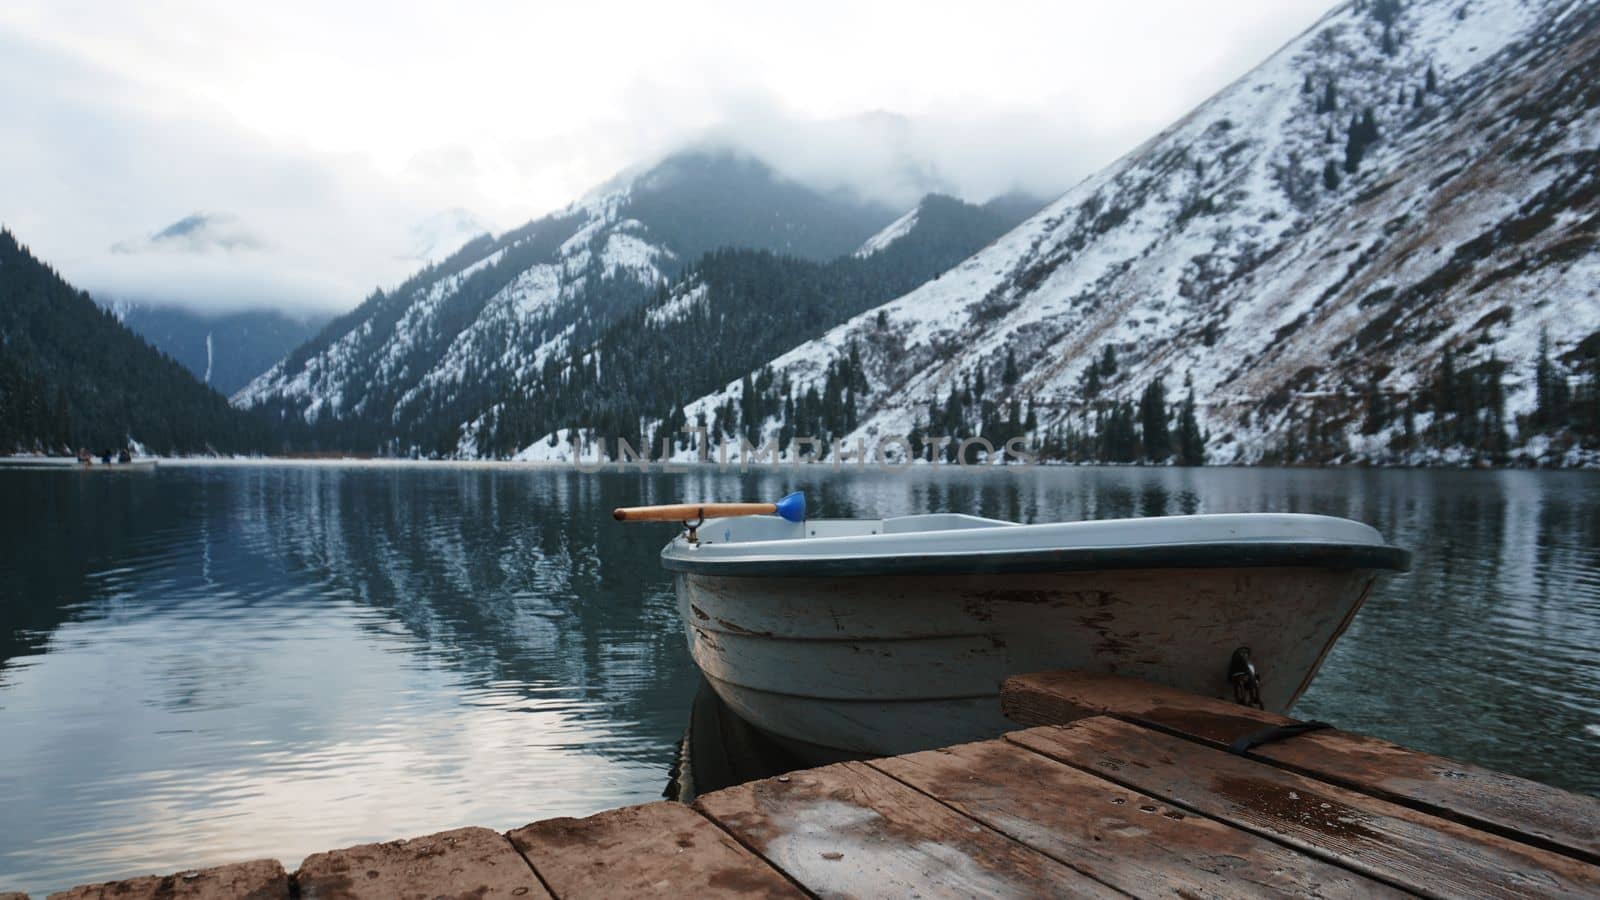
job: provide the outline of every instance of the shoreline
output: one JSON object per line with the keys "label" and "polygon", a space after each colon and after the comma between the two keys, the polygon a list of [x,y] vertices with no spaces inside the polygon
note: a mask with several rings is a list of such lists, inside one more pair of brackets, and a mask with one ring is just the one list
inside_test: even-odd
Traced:
{"label": "shoreline", "polygon": [[[1025,465],[933,463],[923,460],[894,465],[845,462],[837,465],[827,460],[799,463],[791,461],[750,463],[706,461],[653,461],[646,467],[633,463],[582,461],[491,459],[424,459],[366,456],[139,456],[134,463],[155,462],[161,467],[310,467],[438,468],[570,471],[580,474],[637,474],[666,475],[708,471],[724,473],[826,470],[837,475],[847,471],[885,471],[1022,472],[1032,468],[1171,469],[1284,471],[1324,471],[1365,470],[1369,471],[1600,472],[1600,458],[1586,459],[1575,465],[1544,465],[1530,460],[1504,465],[1478,465],[1470,463],[1430,462],[1399,464],[1360,461],[1333,464],[1301,465],[1226,463],[1186,466],[1144,463],[1040,461]],[[53,471],[114,470],[124,464],[77,466],[73,457],[33,455],[0,456],[0,469]]]}

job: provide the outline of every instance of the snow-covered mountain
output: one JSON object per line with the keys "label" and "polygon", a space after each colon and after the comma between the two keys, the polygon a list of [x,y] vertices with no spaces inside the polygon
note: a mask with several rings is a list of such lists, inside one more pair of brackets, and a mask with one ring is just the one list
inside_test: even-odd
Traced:
{"label": "snow-covered mountain", "polygon": [[[849,403],[849,425],[833,432],[849,445],[907,433],[1001,434],[1021,424],[1059,456],[1092,457],[1119,415],[1128,419],[1128,457],[1134,454],[1132,406],[1156,379],[1176,398],[1190,379],[1210,462],[1309,461],[1447,462],[1525,456],[1568,465],[1596,457],[1573,447],[1573,432],[1600,431],[1595,374],[1600,347],[1600,5],[1590,0],[1357,0],[1334,10],[1250,73],[944,276],[778,357],[767,367],[792,404],[811,389]],[[746,378],[686,406],[687,420],[739,405]],[[759,427],[768,438],[795,424],[777,411]],[[894,240],[898,222],[861,246],[862,254]]]}
{"label": "snow-covered mountain", "polygon": [[268,243],[247,225],[231,214],[214,212],[195,212],[150,235],[119,241],[108,248],[114,254],[174,253],[202,254],[262,250]]}
{"label": "snow-covered mountain", "polygon": [[917,224],[921,208],[920,204],[904,214],[866,240],[853,254],[858,258],[866,258],[882,251],[911,232]]}
{"label": "snow-covered mountain", "polygon": [[493,229],[488,222],[470,211],[462,208],[451,208],[431,215],[416,223],[410,228],[409,249],[403,258],[421,265],[429,265],[442,261],[473,239],[486,234],[492,235]]}
{"label": "snow-covered mountain", "polygon": [[[703,255],[677,282],[631,314],[621,316],[592,342],[569,344],[569,351],[464,429],[456,453],[554,461],[572,456],[568,438],[575,431],[604,437],[610,451],[621,438],[637,450],[647,443],[659,453],[664,441],[680,437],[682,403],[857,315],[940,275],[1015,226],[1042,203],[1014,197],[979,205],[932,193],[872,242],[872,253],[851,253],[823,263],[748,249],[725,248]],[[740,425],[784,409],[775,395],[781,386],[762,371],[749,378],[747,403],[712,411],[703,424],[731,437],[746,432]]]}
{"label": "snow-covered mountain", "polygon": [[742,246],[819,260],[846,254],[895,217],[896,212],[850,195],[821,192],[784,178],[762,162],[735,153],[699,150],[677,154],[645,170],[623,175],[563,210],[495,237],[481,236],[391,291],[380,291],[242,389],[232,399],[237,407],[267,409],[294,437],[311,444],[324,441],[350,447],[455,447],[460,428],[498,401],[519,391],[549,360],[561,357],[570,342],[587,343],[612,318],[638,306],[698,257],[714,247]]}

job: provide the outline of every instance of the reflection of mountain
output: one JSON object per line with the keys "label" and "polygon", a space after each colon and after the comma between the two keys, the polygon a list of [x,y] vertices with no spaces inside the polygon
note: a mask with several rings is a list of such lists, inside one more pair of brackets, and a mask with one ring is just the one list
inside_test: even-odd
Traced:
{"label": "reflection of mountain", "polygon": [[429,656],[463,672],[471,684],[517,683],[534,698],[560,693],[574,713],[638,735],[603,749],[660,761],[682,728],[693,681],[675,617],[669,583],[654,561],[661,534],[617,528],[609,517],[591,514],[627,501],[621,483],[576,475],[476,470],[317,469],[254,469],[243,475],[249,485],[230,498],[246,544],[316,581],[318,593],[380,609],[427,643]]}
{"label": "reflection of mountain", "polygon": [[[695,682],[657,552],[671,528],[618,526],[605,513],[615,505],[720,497],[769,497],[804,488],[819,515],[893,515],[919,511],[956,511],[1028,521],[1232,511],[1312,512],[1365,520],[1417,554],[1413,573],[1387,583],[1369,602],[1305,699],[1300,713],[1571,788],[1600,791],[1599,776],[1580,762],[1593,750],[1586,728],[1600,722],[1600,553],[1600,486],[1587,477],[1537,472],[1065,469],[992,472],[772,470],[745,475],[702,467],[680,475],[595,474],[550,469],[315,466],[164,470],[152,478],[87,477],[71,473],[0,472],[0,492],[16,504],[0,521],[0,542],[13,551],[0,558],[0,690],[13,679],[17,657],[62,651],[51,636],[82,640],[77,623],[164,630],[175,636],[157,664],[170,667],[160,705],[213,706],[230,696],[280,690],[276,675],[243,673],[216,660],[190,660],[184,643],[197,624],[265,635],[322,617],[362,636],[363,652],[402,654],[402,669],[448,672],[451,704],[487,694],[518,697],[516,711],[540,711],[547,719],[510,720],[506,728],[546,728],[541,744],[663,770],[685,722]],[[317,706],[327,723],[282,719],[273,728],[310,740],[324,727],[347,731],[371,712]],[[290,668],[307,665],[320,646],[287,643],[274,652]],[[353,702],[384,702],[389,685],[380,684]],[[395,702],[417,688],[394,684]]]}

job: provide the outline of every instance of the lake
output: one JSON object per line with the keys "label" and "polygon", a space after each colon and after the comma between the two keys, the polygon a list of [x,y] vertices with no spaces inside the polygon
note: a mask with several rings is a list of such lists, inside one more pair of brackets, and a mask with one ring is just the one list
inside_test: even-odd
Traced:
{"label": "lake", "polygon": [[1381,585],[1335,650],[1296,713],[1583,792],[1600,793],[1600,477],[1589,473],[1342,470],[1059,468],[834,472],[823,466],[749,473],[618,474],[499,465],[164,465],[154,473],[0,470],[0,888],[42,893],[85,882],[272,855],[292,869],[308,852],[477,824],[501,829],[660,797],[698,684],[656,556],[673,527],[614,524],[608,510],[622,504],[774,497],[805,489],[814,514],[838,516],[957,511],[1027,521],[1245,511],[1315,512],[1364,520],[1416,554],[1413,572]]}

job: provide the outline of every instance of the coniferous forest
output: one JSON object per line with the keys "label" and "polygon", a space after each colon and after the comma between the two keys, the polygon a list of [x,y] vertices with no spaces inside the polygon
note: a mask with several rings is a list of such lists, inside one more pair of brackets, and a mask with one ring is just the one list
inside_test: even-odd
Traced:
{"label": "coniferous forest", "polygon": [[151,347],[85,294],[65,282],[53,269],[38,260],[8,231],[0,231],[0,448],[59,453],[86,447],[92,452],[121,448],[134,438],[156,453],[245,452],[267,447],[269,433],[262,418],[233,409],[223,396],[199,383],[185,367]]}
{"label": "coniferous forest", "polygon": [[[676,286],[661,289],[655,300],[616,318],[588,345],[573,343],[564,358],[547,358],[539,375],[483,419],[474,438],[479,455],[506,456],[555,431],[580,428],[642,448],[652,435],[641,434],[645,421],[658,421],[664,435],[683,424],[682,407],[844,320],[900,296],[956,264],[1005,230],[1012,216],[994,214],[952,198],[934,195],[923,200],[915,229],[880,251],[866,256],[847,255],[826,263],[755,250],[723,249],[707,253]],[[780,385],[754,384],[742,418],[731,413],[719,424],[727,434],[736,434],[737,422],[755,424],[781,410]],[[844,408],[843,387],[818,394],[813,415],[804,396],[798,398],[801,425],[815,425],[817,435],[840,433],[846,422],[823,411]],[[680,315],[662,315],[662,308],[686,292],[699,292]]]}

